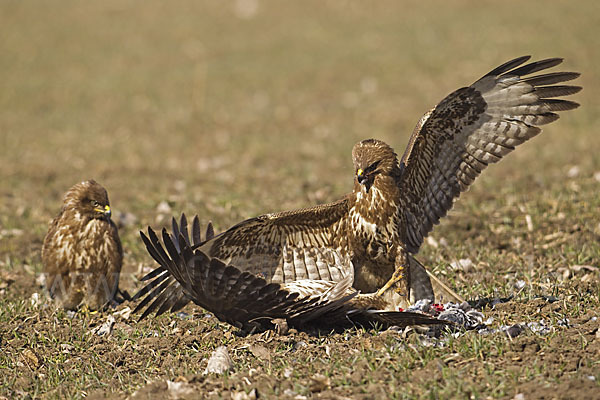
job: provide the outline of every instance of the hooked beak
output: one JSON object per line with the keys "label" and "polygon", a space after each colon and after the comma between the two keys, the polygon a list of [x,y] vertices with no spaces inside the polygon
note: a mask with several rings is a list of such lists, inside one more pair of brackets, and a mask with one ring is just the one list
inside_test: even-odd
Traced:
{"label": "hooked beak", "polygon": [[363,170],[362,169],[358,169],[357,174],[357,179],[360,184],[364,184],[366,177]]}
{"label": "hooked beak", "polygon": [[100,213],[101,213],[109,219],[110,219],[112,213],[109,205],[105,205],[102,209],[102,207],[98,207],[94,210]]}
{"label": "hooked beak", "polygon": [[364,186],[367,193],[368,193],[373,182],[369,181],[368,177],[361,168],[357,172],[357,179],[358,183]]}

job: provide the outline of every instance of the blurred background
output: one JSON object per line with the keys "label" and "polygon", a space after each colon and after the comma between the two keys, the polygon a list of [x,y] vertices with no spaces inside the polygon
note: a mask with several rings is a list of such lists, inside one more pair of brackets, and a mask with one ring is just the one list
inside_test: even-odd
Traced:
{"label": "blurred background", "polygon": [[[370,137],[382,139],[402,153],[412,129],[422,114],[455,89],[470,84],[502,62],[529,53],[535,58],[565,57],[561,70],[581,71],[584,91],[571,98],[583,104],[496,167],[491,167],[457,207],[458,213],[477,208],[481,201],[495,201],[511,207],[511,200],[573,195],[568,180],[591,193],[600,182],[598,76],[600,61],[600,4],[596,1],[402,1],[355,2],[345,1],[311,1],[293,2],[250,0],[218,1],[73,1],[47,2],[6,0],[0,6],[0,226],[7,240],[0,247],[0,257],[10,255],[32,263],[39,262],[39,249],[49,221],[59,210],[63,193],[77,181],[94,178],[107,188],[114,209],[133,218],[121,231],[127,253],[139,248],[137,230],[146,224],[163,224],[166,217],[183,211],[215,221],[219,231],[244,217],[335,200],[352,189],[351,147],[359,140]],[[580,215],[599,216],[584,198]]]}

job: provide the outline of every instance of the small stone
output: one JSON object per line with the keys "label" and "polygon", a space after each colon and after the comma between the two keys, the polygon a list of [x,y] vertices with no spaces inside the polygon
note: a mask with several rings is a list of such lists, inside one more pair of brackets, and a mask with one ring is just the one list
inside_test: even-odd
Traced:
{"label": "small stone", "polygon": [[299,350],[299,349],[307,347],[309,345],[304,341],[298,341],[300,342],[296,342],[293,347],[294,347],[295,350]]}
{"label": "small stone", "polygon": [[439,247],[439,243],[436,239],[431,236],[428,236],[426,239],[427,244],[433,248],[437,248]]}
{"label": "small stone", "polygon": [[580,172],[580,167],[576,165],[574,166],[572,166],[567,172],[567,176],[570,178],[575,178],[579,176]]}
{"label": "small stone", "polygon": [[464,272],[468,272],[472,270],[474,266],[473,262],[469,259],[461,259],[459,260],[451,263],[450,266],[455,270],[460,270]]}
{"label": "small stone", "polygon": [[170,206],[166,201],[161,201],[156,208],[156,212],[160,214],[170,214],[172,210]]}
{"label": "small stone", "polygon": [[194,393],[192,386],[188,382],[184,381],[171,381],[167,380],[167,389],[169,393],[170,398],[178,399],[183,397],[188,396]]}
{"label": "small stone", "polygon": [[230,357],[226,346],[220,346],[213,352],[208,362],[207,366],[203,374],[205,375],[210,373],[221,374],[231,369],[233,365],[233,363]]}
{"label": "small stone", "polygon": [[325,376],[321,374],[316,374],[311,378],[310,389],[311,392],[320,392],[330,387],[331,381],[330,383],[330,378]]}

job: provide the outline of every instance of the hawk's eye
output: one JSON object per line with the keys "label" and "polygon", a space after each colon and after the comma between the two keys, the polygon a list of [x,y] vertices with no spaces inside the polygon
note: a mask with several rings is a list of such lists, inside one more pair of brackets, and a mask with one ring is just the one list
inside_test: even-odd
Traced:
{"label": "hawk's eye", "polygon": [[91,200],[91,203],[93,207],[99,207],[100,205],[97,201],[93,200]]}
{"label": "hawk's eye", "polygon": [[364,174],[367,175],[375,171],[379,164],[380,164],[381,160],[378,160],[369,165],[364,171]]}

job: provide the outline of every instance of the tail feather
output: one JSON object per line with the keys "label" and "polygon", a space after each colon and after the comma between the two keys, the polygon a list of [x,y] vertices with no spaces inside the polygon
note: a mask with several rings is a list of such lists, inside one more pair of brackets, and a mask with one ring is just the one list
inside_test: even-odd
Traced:
{"label": "tail feather", "polygon": [[[133,300],[145,299],[136,307],[136,313],[148,305],[152,304],[151,311],[142,313],[141,320],[154,310],[165,312],[170,308],[171,312],[179,310],[188,304],[191,300],[181,286],[180,280],[174,278],[173,274],[179,275],[188,274],[181,281],[191,282],[192,278],[189,274],[190,268],[179,268],[181,261],[178,253],[185,252],[189,258],[193,248],[201,245],[214,237],[214,229],[210,221],[206,229],[205,240],[202,239],[200,223],[197,216],[193,218],[190,237],[188,222],[186,216],[181,214],[179,225],[174,217],[171,224],[173,232],[165,243],[165,248],[161,244],[159,238],[153,230],[149,228],[147,235],[140,231],[140,235],[148,252],[159,266],[139,280],[149,282],[133,296]],[[157,301],[156,305],[150,302]],[[162,296],[163,291],[167,293]],[[177,264],[172,260],[177,260]],[[174,259],[170,257],[175,255]]]}
{"label": "tail feather", "polygon": [[[184,215],[178,223],[173,219],[173,232],[169,233],[163,228],[160,237],[149,227],[147,235],[140,233],[149,254],[161,265],[145,277],[149,282],[134,298],[143,298],[134,312],[144,310],[140,320],[154,312],[159,315],[165,312],[179,310],[191,300],[214,314],[220,319],[243,329],[267,329],[272,327],[272,319],[285,318],[292,327],[342,328],[356,324],[366,325],[376,323],[385,325],[448,324],[423,314],[375,310],[381,301],[366,301],[363,295],[361,302],[354,302],[358,292],[352,288],[353,274],[349,274],[338,282],[307,280],[298,281],[297,289],[305,293],[294,292],[294,282],[287,286],[268,282],[264,279],[248,272],[244,272],[217,259],[209,257],[199,249],[192,249],[201,242],[200,229],[197,216],[192,224],[192,241],[186,219]],[[205,238],[213,237],[212,225],[208,225]]]}

